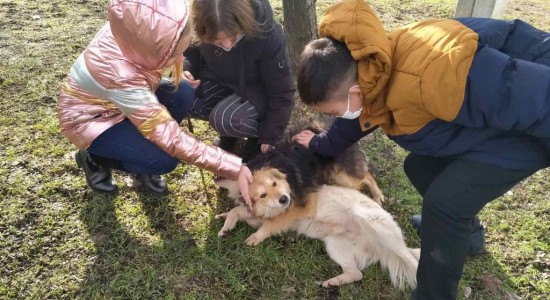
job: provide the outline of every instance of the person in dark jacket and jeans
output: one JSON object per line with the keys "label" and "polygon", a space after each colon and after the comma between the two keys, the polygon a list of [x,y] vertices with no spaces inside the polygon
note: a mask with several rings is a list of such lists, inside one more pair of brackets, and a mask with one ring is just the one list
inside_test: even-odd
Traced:
{"label": "person in dark jacket and jeans", "polygon": [[191,117],[208,120],[213,128],[220,134],[220,148],[234,153],[235,145],[239,138],[248,138],[242,154],[244,162],[259,152],[267,152],[282,136],[289,120],[295,97],[295,87],[290,67],[285,36],[280,25],[275,22],[271,6],[267,0],[195,0],[193,4],[193,17],[196,33],[201,42],[199,46],[191,47],[185,53],[187,64],[184,76],[192,86],[196,87],[197,98],[191,111]]}

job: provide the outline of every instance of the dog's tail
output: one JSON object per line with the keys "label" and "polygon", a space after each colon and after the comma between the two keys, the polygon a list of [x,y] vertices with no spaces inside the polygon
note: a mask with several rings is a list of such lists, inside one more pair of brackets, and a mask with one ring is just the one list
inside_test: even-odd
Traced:
{"label": "dog's tail", "polygon": [[[407,284],[412,288],[416,288],[416,276],[418,264],[418,260],[416,256],[415,250],[420,250],[418,249],[404,248],[406,249],[400,249],[391,253],[391,252],[385,257],[388,270],[389,270],[391,280],[393,285],[399,288],[403,288]],[[381,260],[381,264],[384,265],[382,258]]]}
{"label": "dog's tail", "polygon": [[385,252],[380,254],[380,262],[383,267],[387,267],[389,272],[390,278],[393,285],[401,289],[408,285],[412,288],[416,288],[416,276],[418,264],[418,260],[413,253],[413,249],[407,248],[403,241],[399,244],[392,244],[383,245]]}
{"label": "dog's tail", "polygon": [[391,281],[394,286],[401,289],[408,285],[413,288],[416,287],[416,275],[420,253],[420,249],[411,249],[406,246],[401,230],[389,213],[380,208],[369,208],[359,205],[354,208],[354,215],[359,219],[358,222],[362,228],[362,232],[368,235],[367,239],[369,255],[372,255],[373,260],[378,259],[383,268],[388,268]]}

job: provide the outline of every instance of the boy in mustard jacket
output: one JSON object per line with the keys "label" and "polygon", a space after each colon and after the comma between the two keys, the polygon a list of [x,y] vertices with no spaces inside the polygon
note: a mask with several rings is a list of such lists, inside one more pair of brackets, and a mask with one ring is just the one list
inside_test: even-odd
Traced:
{"label": "boy in mustard jacket", "polygon": [[476,215],[489,202],[502,195],[522,180],[550,164],[550,35],[519,20],[511,21],[472,18],[431,20],[418,22],[386,34],[376,14],[364,0],[344,0],[329,8],[320,25],[322,38],[311,42],[302,54],[298,70],[298,89],[302,101],[318,111],[339,117],[326,132],[316,135],[309,131],[298,133],[293,139],[324,156],[333,156],[379,127],[394,141],[410,152],[404,163],[405,173],[423,198],[422,218],[414,217],[413,222],[420,229],[421,255],[417,276],[418,285],[410,299],[455,299],[466,255],[482,253],[484,245],[484,232]]}

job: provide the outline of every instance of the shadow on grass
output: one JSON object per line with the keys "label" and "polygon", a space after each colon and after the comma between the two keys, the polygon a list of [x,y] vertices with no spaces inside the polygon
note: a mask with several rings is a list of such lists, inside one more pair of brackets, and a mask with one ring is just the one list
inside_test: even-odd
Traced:
{"label": "shadow on grass", "polygon": [[160,236],[160,241],[149,243],[129,234],[128,229],[122,227],[117,216],[115,203],[119,196],[93,195],[87,202],[81,212],[80,217],[94,243],[96,255],[86,270],[86,275],[77,294],[84,298],[108,298],[151,299],[170,296],[177,298],[184,296],[184,288],[178,280],[184,281],[185,275],[177,271],[189,269],[189,263],[196,255],[198,251],[194,240],[180,225],[168,205],[170,198],[160,199],[142,196],[139,199],[150,224],[153,234]]}
{"label": "shadow on grass", "polygon": [[511,300],[520,298],[510,298],[510,295],[517,294],[517,288],[507,273],[499,262],[497,258],[487,251],[484,254],[467,258],[461,282],[461,286],[458,291],[459,299],[464,298],[466,289],[471,288],[472,293],[469,299],[509,299]]}

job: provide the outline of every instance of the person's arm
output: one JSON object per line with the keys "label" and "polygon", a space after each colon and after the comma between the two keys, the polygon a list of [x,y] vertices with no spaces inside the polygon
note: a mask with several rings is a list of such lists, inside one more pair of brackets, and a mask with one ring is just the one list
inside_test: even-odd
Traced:
{"label": "person's arm", "polygon": [[458,20],[478,33],[480,45],[469,71],[464,101],[455,119],[450,121],[466,126],[475,127],[491,127],[504,130],[521,131],[537,137],[550,138],[550,34],[539,30],[520,20],[510,21],[466,18]]}
{"label": "person's arm", "polygon": [[201,57],[200,50],[199,46],[194,46],[187,47],[187,49],[184,53],[185,60],[184,63],[184,69],[192,74],[194,78],[199,78],[201,66]]}
{"label": "person's arm", "polygon": [[331,125],[328,130],[314,136],[309,143],[309,147],[315,152],[324,157],[333,157],[340,154],[350,146],[358,141],[363,137],[373,132],[378,127],[375,127],[363,132],[359,123],[359,119],[350,120],[341,118],[336,118]]}
{"label": "person's arm", "polygon": [[190,46],[184,54],[184,66],[183,75],[182,79],[186,81],[189,85],[195,89],[199,87],[201,80],[199,79],[200,73],[201,63],[201,59],[200,50],[198,46]]}
{"label": "person's arm", "polygon": [[270,34],[270,36],[265,42],[264,49],[259,64],[262,83],[267,92],[267,102],[266,111],[259,136],[259,143],[264,144],[273,145],[282,137],[288,123],[295,101],[295,89],[293,77],[290,67],[290,62],[286,44],[286,39],[281,29],[278,25]]}
{"label": "person's arm", "polygon": [[116,105],[123,113],[136,127],[145,137],[172,156],[212,172],[218,175],[231,179],[236,180],[241,168],[241,158],[224,151],[217,147],[207,145],[181,129],[179,125],[172,117],[166,108],[159,103],[155,95],[150,89],[144,87],[141,88],[105,90],[106,98]]}

